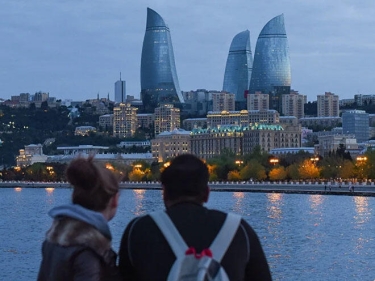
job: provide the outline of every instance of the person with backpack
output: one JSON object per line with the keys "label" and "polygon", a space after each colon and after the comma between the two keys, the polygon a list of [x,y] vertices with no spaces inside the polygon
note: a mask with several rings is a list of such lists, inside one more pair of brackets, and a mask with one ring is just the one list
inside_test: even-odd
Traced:
{"label": "person with backpack", "polygon": [[119,198],[119,179],[109,170],[104,167],[93,162],[93,155],[86,159],[80,157],[72,161],[67,168],[66,175],[69,182],[73,187],[72,198],[72,203],[56,207],[50,210],[49,214],[53,219],[52,225],[46,234],[42,247],[42,259],[37,279],[39,281],[67,281],[71,280],[82,281],[121,280],[116,263],[117,254],[111,248],[112,238],[108,223],[114,216],[117,210]]}
{"label": "person with backpack", "polygon": [[248,223],[238,215],[207,208],[203,206],[209,199],[209,189],[208,185],[209,175],[208,169],[205,163],[195,156],[190,154],[183,154],[175,158],[161,174],[161,181],[163,189],[163,199],[166,209],[133,219],[126,228],[121,241],[119,253],[119,269],[123,280],[246,280],[260,280],[265,281],[272,280],[270,270],[264,253],[257,235]]}

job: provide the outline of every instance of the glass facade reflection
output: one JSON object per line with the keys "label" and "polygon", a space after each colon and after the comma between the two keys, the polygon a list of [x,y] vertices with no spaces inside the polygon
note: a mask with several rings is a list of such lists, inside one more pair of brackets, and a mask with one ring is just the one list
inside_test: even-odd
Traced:
{"label": "glass facade reflection", "polygon": [[143,43],[141,62],[141,96],[145,113],[146,112],[153,112],[156,107],[161,103],[183,103],[183,99],[178,80],[175,64],[172,43],[169,29],[160,15],[150,8],[147,8],[147,19],[146,30]]}
{"label": "glass facade reflection", "polygon": [[252,69],[253,62],[250,43],[250,32],[247,30],[237,34],[233,39],[230,47],[225,70],[223,86],[223,91],[229,92],[235,94],[236,104],[240,103],[244,103],[244,108],[235,108],[238,110],[246,108],[246,102],[245,91],[247,91],[249,86]]}
{"label": "glass facade reflection", "polygon": [[282,100],[281,95],[290,93],[291,77],[291,71],[288,45],[286,32],[284,22],[284,16],[282,14],[270,20],[263,28],[258,38],[255,51],[252,73],[249,90],[250,94],[254,94],[257,90],[270,95],[270,108],[281,112]]}

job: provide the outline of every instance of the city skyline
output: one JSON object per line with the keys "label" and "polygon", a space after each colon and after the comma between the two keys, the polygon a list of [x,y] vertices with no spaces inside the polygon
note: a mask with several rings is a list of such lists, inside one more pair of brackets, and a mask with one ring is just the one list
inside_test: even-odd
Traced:
{"label": "city skyline", "polygon": [[234,34],[246,29],[250,31],[253,46],[263,26],[272,18],[283,13],[287,31],[293,80],[291,84],[292,88],[307,96],[309,100],[316,100],[317,95],[330,91],[344,98],[351,98],[356,94],[374,94],[371,89],[373,62],[375,58],[375,40],[371,36],[375,27],[374,20],[375,3],[371,1],[349,4],[342,1],[318,1],[298,3],[287,1],[272,1],[268,3],[249,3],[243,0],[231,1],[217,1],[214,6],[210,1],[188,1],[182,4],[171,1],[156,1],[152,3],[140,0],[131,4],[117,1],[89,5],[85,2],[69,1],[52,1],[47,4],[43,1],[37,0],[31,3],[26,1],[15,1],[3,2],[0,14],[0,33],[2,40],[0,44],[2,65],[0,79],[0,98],[5,98],[25,92],[32,94],[38,91],[48,92],[53,96],[63,99],[86,100],[97,96],[114,98],[113,87],[120,71],[127,86],[127,94],[140,97],[140,66],[147,7],[151,8],[163,16],[171,30],[176,64],[181,90],[186,91],[199,89],[220,90],[229,47]]}

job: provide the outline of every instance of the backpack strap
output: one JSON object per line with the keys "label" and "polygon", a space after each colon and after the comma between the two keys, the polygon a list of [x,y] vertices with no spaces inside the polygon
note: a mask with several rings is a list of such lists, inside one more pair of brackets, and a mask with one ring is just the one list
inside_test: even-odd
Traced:
{"label": "backpack strap", "polygon": [[235,235],[237,231],[241,221],[241,216],[233,213],[228,213],[223,225],[222,226],[220,230],[210,247],[211,252],[212,250],[213,258],[220,263],[225,254]]}
{"label": "backpack strap", "polygon": [[162,233],[169,244],[177,259],[178,258],[182,256],[185,256],[185,253],[188,248],[188,247],[178,231],[169,217],[165,211],[156,211],[158,212],[153,212],[149,214],[159,228]]}

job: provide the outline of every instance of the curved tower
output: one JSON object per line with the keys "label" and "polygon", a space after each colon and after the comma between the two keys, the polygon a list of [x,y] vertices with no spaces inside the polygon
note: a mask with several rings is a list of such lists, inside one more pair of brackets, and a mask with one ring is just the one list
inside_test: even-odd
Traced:
{"label": "curved tower", "polygon": [[282,94],[290,94],[291,78],[291,71],[289,55],[289,50],[284,22],[284,16],[282,14],[270,20],[263,28],[257,40],[254,58],[253,67],[249,90],[250,94],[254,94],[257,90],[270,95],[270,107],[280,112],[281,112]]}
{"label": "curved tower", "polygon": [[144,110],[147,112],[153,112],[156,107],[161,103],[183,103],[183,99],[178,80],[175,64],[172,43],[169,29],[160,15],[150,8],[147,8],[147,19],[146,30],[143,43],[141,62],[141,96],[143,103]]}
{"label": "curved tower", "polygon": [[[250,43],[250,34],[249,30],[247,30],[237,34],[233,39],[230,47],[225,70],[223,86],[223,90],[235,94],[236,104],[240,108],[236,108],[237,110],[242,109],[246,109],[246,98],[245,93],[247,93],[250,81],[252,69],[253,62]],[[243,103],[243,106],[239,105]]]}

